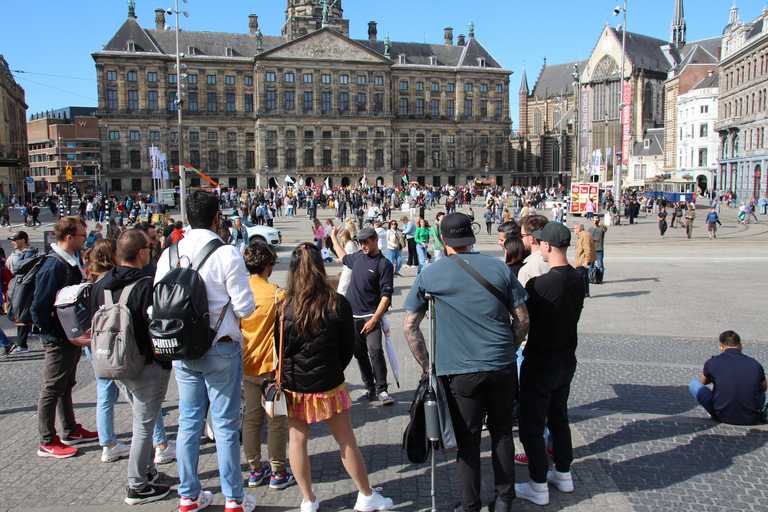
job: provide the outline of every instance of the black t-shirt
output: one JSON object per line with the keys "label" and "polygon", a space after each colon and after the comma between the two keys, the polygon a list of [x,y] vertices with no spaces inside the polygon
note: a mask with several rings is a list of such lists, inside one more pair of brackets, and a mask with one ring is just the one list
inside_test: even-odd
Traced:
{"label": "black t-shirt", "polygon": [[665,211],[663,212],[659,212],[658,215],[660,222],[666,222],[667,214]]}
{"label": "black t-shirt", "polygon": [[766,379],[763,367],[754,359],[745,355],[739,350],[731,347],[719,355],[711,358],[704,365],[703,374],[713,382],[714,388],[713,406],[718,420],[729,424],[746,425],[756,424],[760,422],[760,404],[758,398],[760,384]]}
{"label": "black t-shirt", "polygon": [[575,353],[578,339],[577,328],[584,301],[584,278],[573,266],[567,265],[553,268],[546,273],[528,280],[525,287],[529,297],[526,303],[530,317],[530,327],[527,343],[523,354],[527,363],[547,369],[559,369],[571,367],[577,363]]}
{"label": "black t-shirt", "polygon": [[393,277],[394,271],[392,263],[384,257],[380,251],[375,257],[365,255],[362,250],[351,254],[345,255],[342,260],[343,264],[352,270],[351,279],[346,296],[352,306],[353,316],[360,316],[371,315],[375,313],[382,297],[387,297],[391,298],[393,290]]}

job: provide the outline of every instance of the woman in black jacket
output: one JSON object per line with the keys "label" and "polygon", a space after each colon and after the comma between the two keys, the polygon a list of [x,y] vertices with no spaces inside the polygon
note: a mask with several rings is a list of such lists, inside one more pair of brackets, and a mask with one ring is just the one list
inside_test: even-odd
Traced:
{"label": "woman in black jacket", "polygon": [[324,420],[339,445],[343,464],[359,490],[355,509],[362,512],[390,509],[393,504],[392,500],[381,496],[369,483],[366,467],[356,442],[349,413],[352,403],[346,388],[344,370],[351,361],[356,334],[350,305],[346,298],[336,293],[328,283],[320,251],[315,244],[309,242],[300,245],[292,252],[285,297],[278,310],[275,332],[275,343],[278,350],[281,336],[284,344],[282,360],[283,388],[286,392],[290,438],[289,451],[292,470],[303,495],[301,512],[315,512],[319,506],[319,501],[311,486],[311,476],[307,446],[310,423]]}

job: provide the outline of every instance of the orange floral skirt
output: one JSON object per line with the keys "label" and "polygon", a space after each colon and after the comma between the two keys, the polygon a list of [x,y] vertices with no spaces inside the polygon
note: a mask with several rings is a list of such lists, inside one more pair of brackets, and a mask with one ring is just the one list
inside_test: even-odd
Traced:
{"label": "orange floral skirt", "polygon": [[305,421],[309,424],[316,422],[327,420],[334,415],[348,409],[353,405],[350,397],[346,388],[346,383],[342,383],[341,385],[329,391],[317,393],[303,393],[286,391],[288,416]]}

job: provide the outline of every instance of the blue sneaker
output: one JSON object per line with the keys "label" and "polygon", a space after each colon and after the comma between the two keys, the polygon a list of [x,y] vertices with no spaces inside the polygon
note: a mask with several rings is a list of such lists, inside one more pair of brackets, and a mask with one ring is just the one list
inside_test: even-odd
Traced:
{"label": "blue sneaker", "polygon": [[259,472],[255,472],[255,471],[251,469],[248,481],[248,487],[257,487],[263,484],[265,480],[270,474],[269,470],[262,466]]}
{"label": "blue sneaker", "polygon": [[271,490],[281,490],[289,486],[295,482],[294,477],[291,472],[285,469],[282,476],[278,478],[275,474],[271,474],[269,488]]}

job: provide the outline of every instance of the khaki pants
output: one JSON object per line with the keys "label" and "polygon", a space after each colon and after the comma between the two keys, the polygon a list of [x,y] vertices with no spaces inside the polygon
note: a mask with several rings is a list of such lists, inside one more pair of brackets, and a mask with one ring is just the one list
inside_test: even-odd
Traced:
{"label": "khaki pants", "polygon": [[259,471],[261,467],[261,448],[262,430],[265,418],[267,419],[267,444],[270,466],[273,474],[282,474],[285,467],[287,435],[288,428],[286,416],[282,416],[274,418],[267,416],[261,404],[262,388],[262,383],[269,378],[271,374],[264,374],[257,376],[243,376],[243,386],[245,397],[245,411],[243,429],[243,447],[250,469]]}

